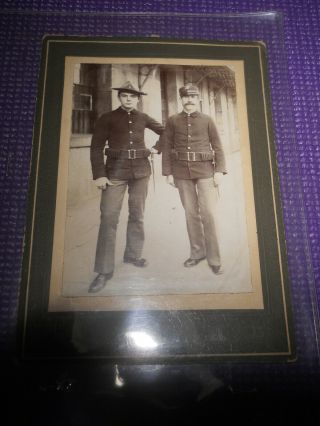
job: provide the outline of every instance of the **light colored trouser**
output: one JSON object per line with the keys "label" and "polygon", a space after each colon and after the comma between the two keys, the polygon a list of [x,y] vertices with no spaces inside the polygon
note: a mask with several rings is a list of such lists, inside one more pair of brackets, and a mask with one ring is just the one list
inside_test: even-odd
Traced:
{"label": "light colored trouser", "polygon": [[175,179],[175,183],[179,190],[180,197],[185,211],[188,232],[190,243],[190,257],[194,259],[198,259],[206,257],[209,265],[221,266],[221,262],[220,253],[216,228],[216,218],[217,191],[214,186],[213,177],[206,179]]}
{"label": "light colored trouser", "polygon": [[122,205],[125,192],[128,186],[128,202],[129,214],[127,228],[126,246],[124,254],[124,257],[140,258],[142,252],[144,240],[144,217],[145,201],[147,196],[148,188],[149,176],[144,178],[125,180],[112,180],[113,185],[102,191],[100,207],[101,215],[101,219],[98,237],[94,270],[98,273],[109,273],[113,271],[115,260],[115,245],[117,228]]}

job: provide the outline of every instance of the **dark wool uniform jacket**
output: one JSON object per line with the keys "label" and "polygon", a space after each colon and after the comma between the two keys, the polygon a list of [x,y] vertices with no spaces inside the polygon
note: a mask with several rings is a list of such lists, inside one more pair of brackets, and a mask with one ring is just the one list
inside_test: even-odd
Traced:
{"label": "dark wool uniform jacket", "polygon": [[145,128],[149,128],[160,136],[164,130],[164,126],[146,114],[135,110],[128,112],[120,107],[118,109],[104,114],[97,121],[92,138],[90,154],[91,163],[92,167],[93,179],[97,179],[101,177],[107,177],[111,179],[118,179],[122,180],[145,177],[151,174],[150,164],[148,158],[124,159],[107,158],[106,164],[104,164],[104,149],[106,145],[110,148],[118,150],[127,150],[131,149],[140,150],[146,149],[144,138],[144,134]]}
{"label": "dark wool uniform jacket", "polygon": [[[215,125],[211,117],[198,111],[188,114],[183,110],[181,113],[171,116],[168,120],[164,134],[162,151],[162,172],[164,176],[172,175],[176,178],[183,179],[191,179],[208,178],[213,176],[215,172],[219,172],[226,173],[226,169],[225,158],[220,139]],[[214,152],[214,159],[215,165],[212,164],[212,160],[206,161],[188,161],[178,160],[172,156],[172,150],[184,152]]]}

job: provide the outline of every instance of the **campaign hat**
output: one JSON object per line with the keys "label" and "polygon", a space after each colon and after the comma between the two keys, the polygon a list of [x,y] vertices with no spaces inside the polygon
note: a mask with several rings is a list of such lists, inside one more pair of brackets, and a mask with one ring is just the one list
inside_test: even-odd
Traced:
{"label": "campaign hat", "polygon": [[180,97],[192,95],[200,95],[199,89],[198,88],[195,84],[189,83],[179,89],[179,91]]}
{"label": "campaign hat", "polygon": [[139,95],[147,95],[147,93],[141,91],[136,88],[130,81],[126,81],[122,86],[118,87],[114,87],[111,89],[115,90],[118,90],[119,93],[124,92],[126,92]]}

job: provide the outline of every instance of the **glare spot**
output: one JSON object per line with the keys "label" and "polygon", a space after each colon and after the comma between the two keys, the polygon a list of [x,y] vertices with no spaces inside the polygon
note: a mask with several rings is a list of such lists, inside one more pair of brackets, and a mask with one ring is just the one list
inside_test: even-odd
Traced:
{"label": "glare spot", "polygon": [[134,345],[140,348],[147,349],[153,349],[157,347],[158,345],[154,338],[145,332],[132,331],[134,332],[130,332],[126,333],[126,335]]}
{"label": "glare spot", "polygon": [[115,369],[115,385],[118,387],[122,387],[125,383],[123,379],[122,378],[119,373],[118,367],[116,364]]}

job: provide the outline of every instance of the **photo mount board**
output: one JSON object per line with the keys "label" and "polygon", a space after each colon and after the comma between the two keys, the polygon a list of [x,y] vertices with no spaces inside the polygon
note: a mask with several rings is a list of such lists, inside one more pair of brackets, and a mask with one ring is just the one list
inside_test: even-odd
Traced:
{"label": "photo mount board", "polygon": [[[34,140],[29,216],[23,272],[23,285],[21,309],[21,356],[26,359],[45,359],[60,358],[120,360],[132,362],[242,360],[294,360],[295,354],[284,236],[274,146],[266,64],[266,53],[264,43],[252,42],[179,41],[152,39],[103,39],[80,37],[47,37],[43,43],[42,67],[39,88],[39,98]],[[69,307],[78,303],[78,297],[64,308],[49,309],[50,292],[53,288],[52,281],[54,243],[57,209],[66,210],[66,206],[58,200],[61,156],[63,121],[66,117],[63,113],[63,104],[65,85],[66,58],[91,58],[95,61],[101,57],[101,64],[107,58],[144,58],[145,62],[178,59],[187,64],[191,61],[240,61],[243,65],[246,117],[243,121],[248,126],[250,163],[249,173],[252,177],[253,202],[257,233],[260,285],[262,303],[250,308],[237,303],[226,306],[221,302],[191,307],[180,302],[185,296],[177,295],[171,305],[170,300],[152,310],[147,302],[144,309],[144,296],[140,297],[139,307],[130,308],[130,300],[125,308],[112,309],[112,302],[107,310],[103,308],[103,296],[99,304],[89,308],[86,301],[75,309]],[[139,345],[131,333],[141,333],[152,338],[153,345]]]}

